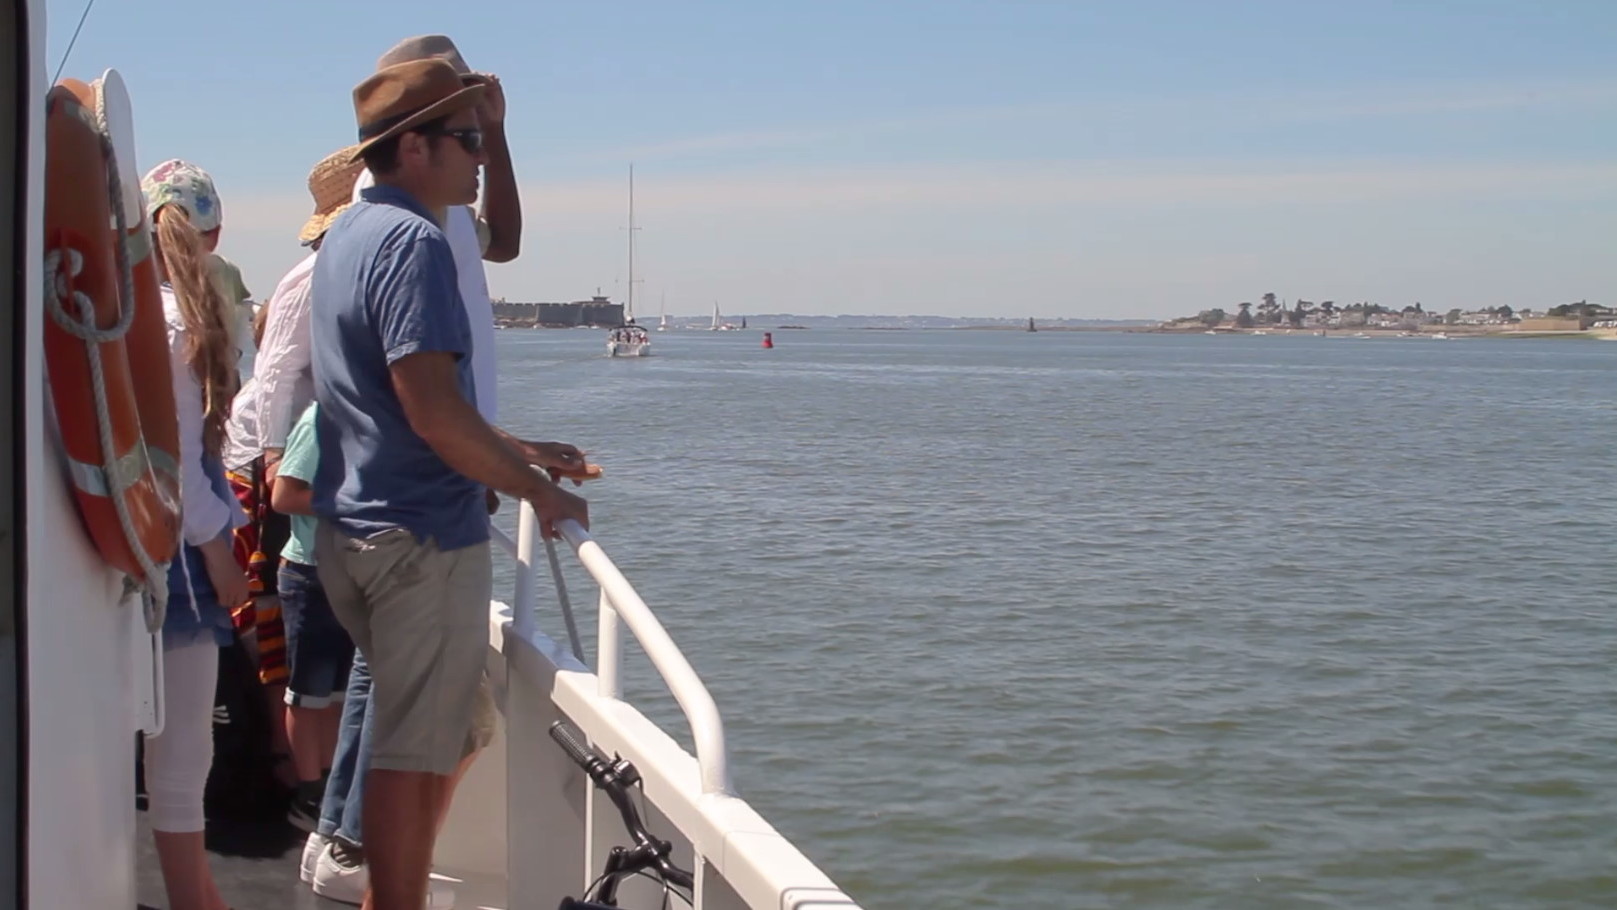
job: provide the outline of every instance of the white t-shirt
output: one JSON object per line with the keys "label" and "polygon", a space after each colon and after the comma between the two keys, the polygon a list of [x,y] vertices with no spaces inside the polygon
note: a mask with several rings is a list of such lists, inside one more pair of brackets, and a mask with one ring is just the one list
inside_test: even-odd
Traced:
{"label": "white t-shirt", "polygon": [[258,445],[260,449],[284,449],[288,435],[303,411],[314,398],[310,325],[310,293],[312,274],[317,258],[317,253],[310,253],[282,278],[266,305],[269,311],[262,347],[255,362],[255,377],[258,398],[257,409]]}
{"label": "white t-shirt", "polygon": [[[456,206],[449,210],[444,228],[456,266],[460,293],[468,317],[473,344],[473,374],[477,400],[475,404],[485,420],[492,424],[497,422],[497,376],[493,312],[483,265],[482,248],[478,235],[477,220],[470,207]],[[367,168],[357,179],[353,199],[357,202],[363,189],[374,186],[374,179]]]}

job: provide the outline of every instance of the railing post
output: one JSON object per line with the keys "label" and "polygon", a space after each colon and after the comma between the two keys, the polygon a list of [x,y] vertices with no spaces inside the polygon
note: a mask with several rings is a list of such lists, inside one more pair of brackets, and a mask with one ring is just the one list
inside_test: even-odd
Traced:
{"label": "railing post", "polygon": [[603,585],[598,604],[597,669],[599,681],[599,692],[602,697],[621,700],[622,694],[621,667],[623,654],[622,633],[622,621],[613,607],[609,596]]}
{"label": "railing post", "polygon": [[524,500],[520,503],[516,557],[517,567],[513,608],[513,621],[516,631],[521,634],[532,634],[537,628],[537,576],[535,553],[540,535],[539,521],[530,502]]}

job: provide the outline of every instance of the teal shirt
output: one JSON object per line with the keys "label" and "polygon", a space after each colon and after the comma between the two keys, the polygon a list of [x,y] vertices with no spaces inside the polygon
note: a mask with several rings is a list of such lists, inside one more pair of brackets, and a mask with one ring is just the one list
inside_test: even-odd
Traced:
{"label": "teal shirt", "polygon": [[[289,434],[277,472],[277,476],[294,478],[312,486],[319,461],[319,452],[315,427],[318,404],[310,404]],[[307,565],[316,565],[314,537],[317,519],[313,516],[290,515],[290,537],[282,552],[282,556],[289,561]]]}

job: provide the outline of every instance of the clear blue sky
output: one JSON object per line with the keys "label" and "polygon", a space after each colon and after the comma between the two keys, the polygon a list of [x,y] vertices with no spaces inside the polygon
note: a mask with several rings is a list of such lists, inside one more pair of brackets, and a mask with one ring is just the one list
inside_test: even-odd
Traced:
{"label": "clear blue sky", "polygon": [[[473,67],[500,73],[511,103],[509,126],[528,221],[522,259],[488,270],[495,294],[528,301],[623,293],[626,166],[636,163],[641,313],[653,312],[664,293],[671,313],[800,312],[1153,318],[1256,299],[1261,294],[1444,308],[1617,300],[1617,0],[1354,2],[895,0],[528,2],[98,0],[66,71],[84,78],[116,66],[134,95],[141,166],[184,156],[214,173],[226,206],[224,246],[261,297],[301,254],[293,239],[310,205],[304,180],[315,160],[354,139],[350,90],[398,38],[433,31],[452,35]],[[84,0],[49,0],[48,60],[54,71]]]}

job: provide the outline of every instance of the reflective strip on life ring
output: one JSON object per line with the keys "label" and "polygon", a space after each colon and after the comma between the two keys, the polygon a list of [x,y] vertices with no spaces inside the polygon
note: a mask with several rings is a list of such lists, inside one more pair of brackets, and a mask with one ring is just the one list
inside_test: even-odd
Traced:
{"label": "reflective strip on life ring", "polygon": [[92,464],[67,457],[67,468],[76,489],[92,496],[109,497],[113,488],[123,489],[137,483],[148,470],[178,476],[179,465],[164,452],[140,446],[121,455],[113,463],[113,483],[108,482],[107,470],[101,464]]}

